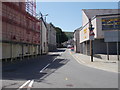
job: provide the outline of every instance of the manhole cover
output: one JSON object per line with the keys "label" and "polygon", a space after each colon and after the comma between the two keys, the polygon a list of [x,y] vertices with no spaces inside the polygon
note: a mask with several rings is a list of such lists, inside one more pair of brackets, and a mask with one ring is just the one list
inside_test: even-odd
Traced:
{"label": "manhole cover", "polygon": [[115,62],[103,62],[106,63],[117,63]]}
{"label": "manhole cover", "polygon": [[68,84],[65,86],[72,87],[74,86],[72,84]]}

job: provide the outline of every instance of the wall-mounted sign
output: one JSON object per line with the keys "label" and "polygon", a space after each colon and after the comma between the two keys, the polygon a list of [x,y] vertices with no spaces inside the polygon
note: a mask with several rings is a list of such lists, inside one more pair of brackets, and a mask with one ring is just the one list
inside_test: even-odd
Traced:
{"label": "wall-mounted sign", "polygon": [[88,33],[87,32],[87,28],[85,29],[84,30],[84,34]]}
{"label": "wall-mounted sign", "polygon": [[84,39],[88,38],[87,37],[86,35],[87,33],[87,28],[86,28],[82,31],[84,31]]}
{"label": "wall-mounted sign", "polygon": [[102,30],[120,30],[120,17],[110,17],[108,18],[102,18]]}

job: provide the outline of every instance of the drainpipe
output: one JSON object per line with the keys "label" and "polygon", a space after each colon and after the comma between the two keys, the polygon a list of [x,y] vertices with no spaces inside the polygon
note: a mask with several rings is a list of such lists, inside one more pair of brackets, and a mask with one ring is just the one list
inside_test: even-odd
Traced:
{"label": "drainpipe", "polygon": [[41,18],[41,24],[40,22],[41,26],[40,24],[41,28],[40,32],[41,38],[41,48],[40,46],[41,54],[42,56],[42,16]]}

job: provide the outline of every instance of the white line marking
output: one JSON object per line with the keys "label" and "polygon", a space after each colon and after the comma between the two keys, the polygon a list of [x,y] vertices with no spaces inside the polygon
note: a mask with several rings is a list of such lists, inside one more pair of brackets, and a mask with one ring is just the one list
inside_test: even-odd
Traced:
{"label": "white line marking", "polygon": [[53,63],[56,59],[56,58],[52,61]]}
{"label": "white line marking", "polygon": [[50,64],[50,63],[46,65],[40,72],[40,73],[44,71],[43,70],[47,68]]}
{"label": "white line marking", "polygon": [[32,86],[34,82],[34,80],[32,80],[29,84],[28,86],[29,88],[32,87]]}
{"label": "white line marking", "polygon": [[23,85],[18,88],[21,89],[27,85],[31,80],[28,80],[28,81],[23,84]]}

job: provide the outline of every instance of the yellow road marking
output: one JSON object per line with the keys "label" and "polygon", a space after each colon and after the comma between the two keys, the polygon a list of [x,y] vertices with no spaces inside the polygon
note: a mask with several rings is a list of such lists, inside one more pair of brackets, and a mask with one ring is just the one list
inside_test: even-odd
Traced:
{"label": "yellow road marking", "polygon": [[65,80],[68,80],[68,78],[65,78]]}

